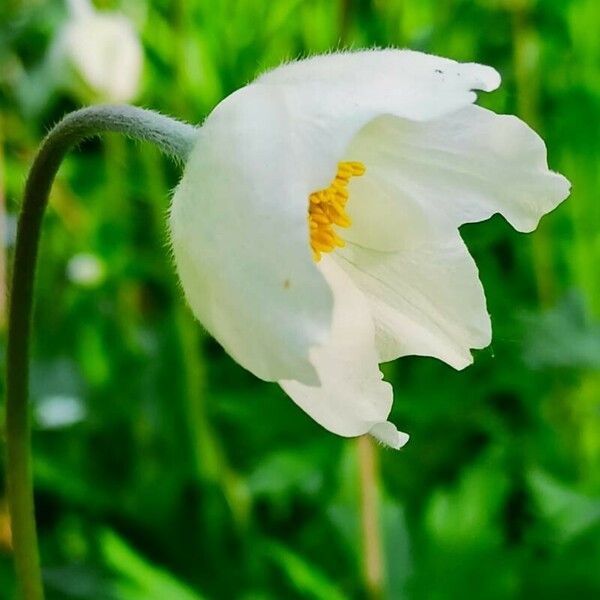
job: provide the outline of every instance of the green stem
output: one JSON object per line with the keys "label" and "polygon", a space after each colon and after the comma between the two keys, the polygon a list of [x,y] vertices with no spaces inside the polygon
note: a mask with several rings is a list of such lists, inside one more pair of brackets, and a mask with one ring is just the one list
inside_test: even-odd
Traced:
{"label": "green stem", "polygon": [[43,142],[30,170],[25,188],[22,208],[19,220],[14,258],[12,284],[9,297],[9,315],[6,372],[6,431],[8,496],[12,525],[15,566],[23,600],[43,600],[43,594],[35,520],[31,460],[28,400],[29,353],[35,273],[42,221],[52,183],[63,159],[68,150],[85,139],[107,132],[118,132],[133,138],[153,143],[176,160],[183,163],[191,151],[196,131],[192,126],[144,109],[128,106],[101,105],[87,108],[69,114],[52,129]]}
{"label": "green stem", "polygon": [[358,454],[362,548],[362,560],[363,576],[368,600],[383,600],[385,593],[385,575],[379,506],[380,501],[379,494],[379,475],[378,450],[371,436],[363,435],[356,440]]}
{"label": "green stem", "polygon": [[4,148],[3,123],[0,116],[0,336],[4,335],[6,320],[6,305],[5,303],[6,293],[6,217],[4,174]]}
{"label": "green stem", "polygon": [[[539,109],[540,97],[539,62],[537,55],[539,48],[539,35],[531,23],[531,0],[512,0],[513,61],[517,102],[517,112],[529,125],[541,132],[540,113]],[[555,258],[553,252],[552,233],[550,229],[551,222],[544,221],[534,235],[530,236],[531,254],[539,302],[544,307],[551,306],[556,296],[557,282],[555,276]]]}

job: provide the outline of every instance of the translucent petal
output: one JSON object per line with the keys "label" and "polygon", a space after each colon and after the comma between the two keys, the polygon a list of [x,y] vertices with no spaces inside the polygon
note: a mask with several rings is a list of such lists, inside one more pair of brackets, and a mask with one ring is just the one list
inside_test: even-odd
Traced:
{"label": "translucent petal", "polygon": [[[392,387],[382,380],[382,375],[378,367],[378,359],[375,347],[374,328],[367,300],[350,279],[331,257],[326,256],[318,265],[334,293],[334,308],[331,337],[326,344],[311,351],[311,360],[319,374],[320,386],[308,386],[296,381],[280,381],[281,386],[303,410],[324,427],[337,434],[345,436],[355,436],[370,432],[373,428],[386,422],[392,405]],[[386,434],[378,438],[395,447],[400,447],[403,434],[393,434],[395,427],[390,424],[380,431]]]}
{"label": "translucent petal", "polygon": [[470,348],[483,348],[491,342],[491,328],[483,291],[476,266],[459,235],[455,234],[446,238],[426,239],[408,249],[392,252],[384,252],[366,248],[351,243],[336,252],[336,260],[368,299],[371,313],[375,322],[377,345],[380,363],[402,356],[417,355],[436,357],[458,369],[464,368],[472,362]]}
{"label": "translucent petal", "polygon": [[545,145],[537,134],[516,117],[496,114],[476,106],[468,106],[455,113],[427,122],[416,122],[384,115],[375,119],[357,134],[346,151],[347,156],[358,157],[368,167],[365,175],[350,182],[347,210],[354,224],[346,236],[357,244],[382,250],[391,250],[409,246],[420,238],[435,236],[435,228],[450,232],[465,223],[485,220],[495,213],[501,213],[519,231],[527,232],[535,229],[541,217],[555,207],[569,195],[569,182],[562,176],[548,169]]}

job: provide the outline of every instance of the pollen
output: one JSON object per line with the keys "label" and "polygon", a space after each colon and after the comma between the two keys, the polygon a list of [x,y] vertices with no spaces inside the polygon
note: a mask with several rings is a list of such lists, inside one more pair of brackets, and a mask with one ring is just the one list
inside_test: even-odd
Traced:
{"label": "pollen", "polygon": [[364,164],[360,162],[338,162],[337,173],[328,188],[311,193],[309,199],[308,218],[311,248],[315,262],[320,262],[322,253],[329,253],[337,247],[343,247],[346,242],[334,231],[334,226],[345,228],[351,227],[351,220],[346,211],[346,204],[349,198],[348,185],[351,178],[357,176],[362,176],[366,170]]}

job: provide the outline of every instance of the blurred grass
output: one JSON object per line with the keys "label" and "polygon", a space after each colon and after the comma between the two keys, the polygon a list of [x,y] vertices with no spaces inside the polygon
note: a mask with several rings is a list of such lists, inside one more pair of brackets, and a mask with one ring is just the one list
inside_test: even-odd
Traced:
{"label": "blurred grass", "polygon": [[[341,47],[402,46],[493,65],[503,74],[504,87],[480,101],[494,110],[519,114],[547,139],[550,165],[571,178],[574,194],[529,237],[514,233],[500,217],[462,230],[480,268],[495,329],[493,348],[478,353],[475,365],[461,374],[429,358],[407,358],[385,367],[397,393],[392,419],[413,438],[402,453],[381,452],[381,515],[386,567],[386,598],[597,598],[600,594],[600,228],[600,4],[595,0],[339,0],[122,1],[102,0],[97,7],[122,9],[133,19],[144,42],[146,60],[140,104],[198,123],[223,96],[285,59]],[[111,137],[84,145],[65,163],[55,187],[45,228],[38,281],[33,386],[38,519],[50,598],[202,598],[256,600],[287,598],[365,598],[361,569],[358,465],[351,444],[320,429],[274,386],[261,383],[239,368],[202,332],[183,305],[165,245],[165,213],[178,173],[152,149]],[[40,137],[79,100],[64,92],[50,93],[43,80],[24,86],[38,69],[66,10],[60,1],[8,0],[0,5],[0,197],[8,207],[3,237],[10,254],[24,178]],[[14,597],[5,504],[0,501],[0,599]],[[88,285],[69,278],[69,261],[82,254],[95,256],[105,275]],[[59,427],[43,413],[52,405],[78,407]]]}

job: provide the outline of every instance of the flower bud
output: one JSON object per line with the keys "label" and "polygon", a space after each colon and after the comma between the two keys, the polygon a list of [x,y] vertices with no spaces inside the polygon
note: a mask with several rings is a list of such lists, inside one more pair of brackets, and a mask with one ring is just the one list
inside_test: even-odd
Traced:
{"label": "flower bud", "polygon": [[83,102],[101,102],[126,103],[135,99],[139,91],[143,60],[143,50],[137,33],[131,21],[123,14],[116,12],[97,12],[88,2],[72,1],[70,7],[70,17],[59,32],[57,39],[51,51],[51,60],[58,76],[61,80],[60,84],[74,92]]}

